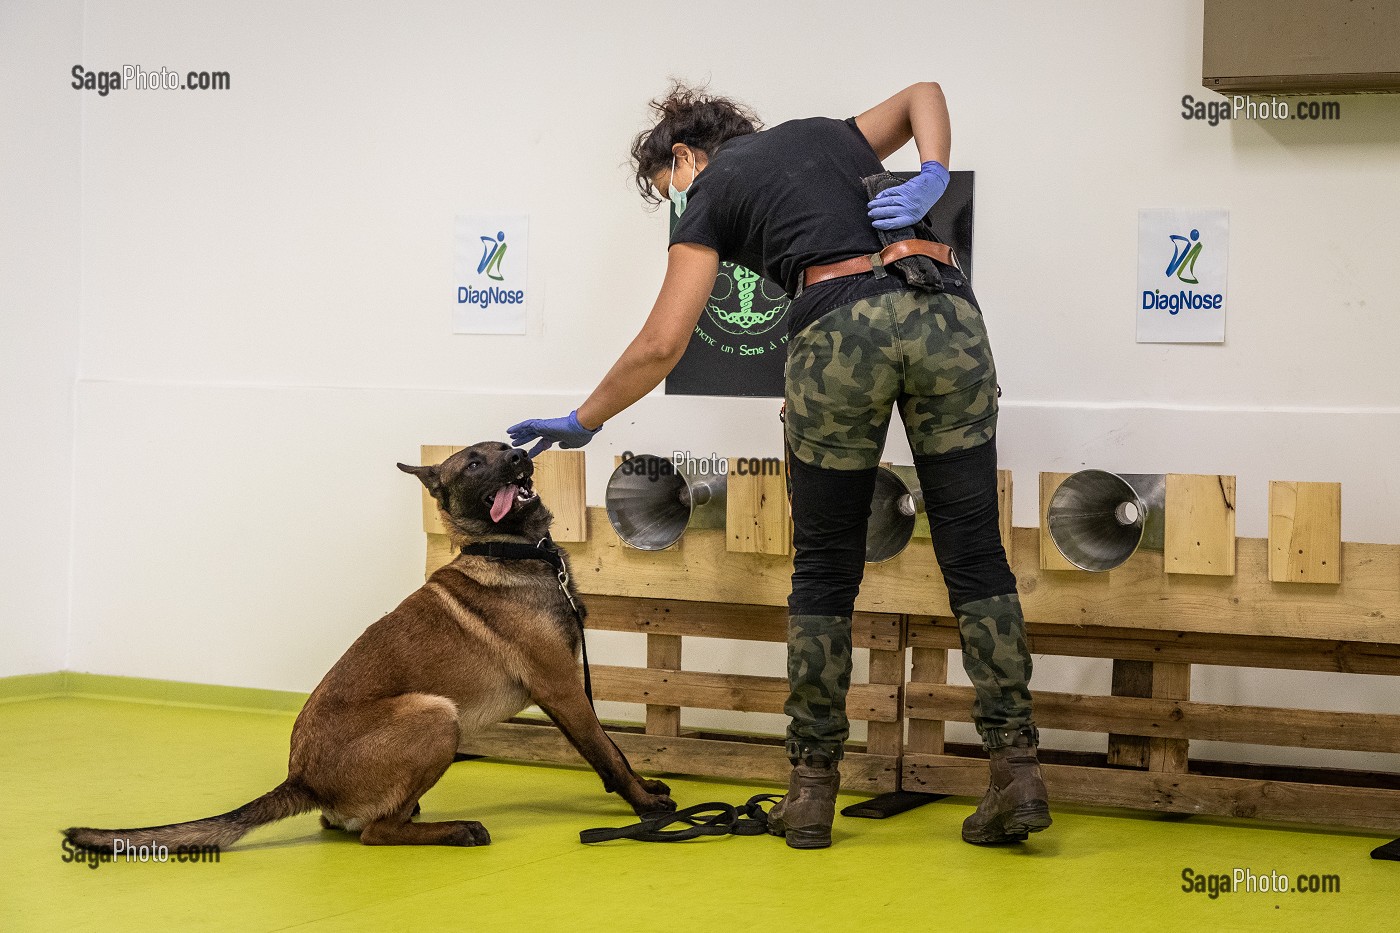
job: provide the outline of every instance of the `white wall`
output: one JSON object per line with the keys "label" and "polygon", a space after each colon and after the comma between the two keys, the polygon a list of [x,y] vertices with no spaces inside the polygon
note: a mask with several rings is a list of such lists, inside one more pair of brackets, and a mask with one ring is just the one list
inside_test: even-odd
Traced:
{"label": "white wall", "polygon": [[[1346,97],[1340,123],[1205,125],[1182,120],[1179,99],[1199,88],[1201,3],[904,3],[882,8],[888,22],[852,28],[845,3],[711,3],[692,9],[651,4],[263,3],[88,2],[82,42],[89,66],[230,70],[232,92],[83,95],[82,341],[79,361],[73,623],[67,663],[73,669],[307,690],[355,633],[411,589],[421,573],[416,487],[392,463],[414,458],[418,444],[499,437],[513,420],[567,412],[589,391],[648,311],[664,266],[664,218],[641,209],[624,167],[628,143],[669,74],[704,80],[753,104],[769,123],[816,113],[846,117],[916,80],[939,80],[954,114],[954,167],[977,170],[977,284],[1005,387],[1002,462],[1017,472],[1016,522],[1034,524],[1035,472],[1089,465],[1132,471],[1237,472],[1241,484],[1240,533],[1263,534],[1268,479],[1342,480],[1347,539],[1400,542],[1400,508],[1388,484],[1400,446],[1400,393],[1392,353],[1400,338],[1394,268],[1400,233],[1382,220],[1400,196],[1400,98]],[[1231,311],[1224,347],[1137,346],[1132,340],[1137,208],[1179,205],[1231,210]],[[533,286],[546,297],[524,338],[450,335],[451,220],[456,212],[529,211]],[[589,449],[590,501],[600,503],[602,475],[621,449],[775,455],[781,446],[773,401],[651,397],[615,420]],[[1400,710],[1389,680],[1202,669],[1196,687],[1202,698]],[[1107,664],[1042,659],[1036,687],[1106,691]],[[693,652],[694,667],[775,673],[782,669],[778,646],[768,653]],[[602,637],[595,660],[636,660],[636,647]],[[1377,763],[1373,757],[1279,752],[1284,759]],[[891,163],[914,168],[912,148]]]}
{"label": "white wall", "polygon": [[77,333],[81,272],[79,260],[81,101],[66,77],[81,50],[81,6],[75,2],[6,2],[0,5],[0,240],[0,537],[0,676],[53,671],[63,667],[65,634],[68,624],[73,449],[73,394],[77,363]]}

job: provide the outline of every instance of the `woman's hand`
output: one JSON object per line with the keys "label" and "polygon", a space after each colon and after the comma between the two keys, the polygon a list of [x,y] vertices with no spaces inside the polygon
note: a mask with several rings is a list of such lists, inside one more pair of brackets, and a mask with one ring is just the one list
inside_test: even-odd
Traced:
{"label": "woman's hand", "polygon": [[549,419],[530,419],[511,426],[506,430],[514,446],[522,446],[538,438],[540,442],[528,452],[531,459],[557,442],[564,449],[575,449],[586,445],[602,427],[588,428],[579,423],[576,410],[565,417]]}
{"label": "woman's hand", "polygon": [[920,174],[902,184],[884,190],[868,203],[869,215],[876,229],[887,230],[911,226],[923,218],[943,194],[949,184],[949,175],[947,169],[937,161],[931,160],[923,163]]}

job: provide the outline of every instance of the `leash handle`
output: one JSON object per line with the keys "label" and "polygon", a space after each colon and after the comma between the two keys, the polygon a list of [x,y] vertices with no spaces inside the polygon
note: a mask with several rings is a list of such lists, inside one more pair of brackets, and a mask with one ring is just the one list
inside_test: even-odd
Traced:
{"label": "leash handle", "polygon": [[[703,836],[737,835],[741,836],[762,835],[768,832],[768,813],[763,808],[764,803],[772,804],[782,799],[782,795],[761,794],[751,797],[745,804],[737,806],[721,802],[701,803],[675,811],[645,816],[637,823],[621,827],[605,827],[580,831],[580,843],[590,844],[621,839],[654,842],[680,842]],[[665,828],[677,823],[685,824],[685,828],[675,829]]]}

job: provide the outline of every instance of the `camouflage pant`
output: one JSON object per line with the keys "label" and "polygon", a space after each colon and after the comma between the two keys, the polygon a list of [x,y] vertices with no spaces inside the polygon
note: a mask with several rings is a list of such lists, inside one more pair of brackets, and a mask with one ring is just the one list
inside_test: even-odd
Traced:
{"label": "camouflage pant", "polygon": [[844,743],[850,731],[846,711],[846,698],[851,679],[852,657],[851,617],[812,615],[790,615],[788,625],[788,673],[791,693],[783,709],[790,719],[787,735],[787,754],[795,761],[809,750],[817,750],[834,759],[841,758]]}
{"label": "camouflage pant", "polygon": [[964,668],[976,691],[972,712],[975,725],[987,749],[1008,746],[1021,729],[1030,729],[1033,736],[1037,734],[1031,717],[1032,703],[1028,686],[1033,666],[1025,635],[1024,621],[1018,595],[1013,593],[973,601],[954,608],[959,627]]}
{"label": "camouflage pant", "polygon": [[956,295],[903,290],[883,294],[834,309],[793,337],[788,352],[785,399],[786,438],[793,455],[820,468],[843,470],[867,469],[878,465],[890,421],[892,406],[898,404],[914,455],[935,455],[977,446],[994,436],[997,417],[996,373],[981,314],[974,304]]}
{"label": "camouflage pant", "polygon": [[[981,316],[975,304],[959,295],[900,290],[835,308],[796,335],[790,344],[786,377],[786,440],[790,455],[820,471],[871,471],[879,463],[894,405],[898,405],[915,458],[931,458],[980,447],[994,437],[997,417],[996,373]],[[1031,669],[1018,597],[1013,593],[975,600],[955,608],[962,639],[965,667],[977,691],[973,720],[989,749],[1009,744],[1018,730],[1033,727],[1028,685]],[[789,623],[788,752],[813,747],[837,757],[849,731],[844,705],[850,679],[850,616],[810,614],[809,604],[797,601]],[[811,538],[806,528],[795,528],[795,542]],[[799,546],[796,564],[803,567],[804,549]]]}
{"label": "camouflage pant", "polygon": [[[1033,670],[1018,595],[1008,594],[975,601],[956,608],[964,667],[974,687],[973,722],[988,749],[1011,745],[1017,733],[1025,729],[1039,739],[1032,717],[1032,702],[1028,686]],[[794,761],[809,750],[818,750],[834,759],[841,758],[850,727],[845,708],[852,667],[851,618],[838,616],[790,615],[788,626],[788,674],[791,692],[783,711],[790,717],[786,752]]]}

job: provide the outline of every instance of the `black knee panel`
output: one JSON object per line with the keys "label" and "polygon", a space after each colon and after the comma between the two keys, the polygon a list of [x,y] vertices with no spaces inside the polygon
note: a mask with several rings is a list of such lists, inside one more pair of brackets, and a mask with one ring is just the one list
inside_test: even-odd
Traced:
{"label": "black knee panel", "polygon": [[789,466],[792,494],[794,560],[793,589],[788,601],[791,613],[811,615],[851,615],[864,570],[866,533],[877,470],[831,470],[807,464],[795,456],[789,456]]}
{"label": "black knee panel", "polygon": [[1016,580],[1008,564],[1000,534],[997,489],[997,457],[994,438],[976,447],[945,454],[915,457],[915,467],[922,490],[936,555],[945,580],[953,607],[977,600],[1016,592]]}

